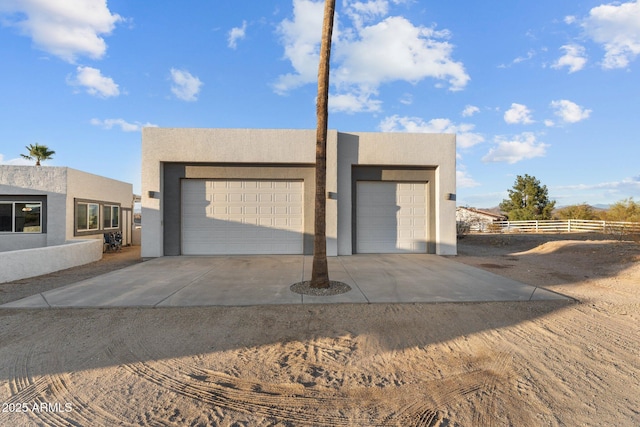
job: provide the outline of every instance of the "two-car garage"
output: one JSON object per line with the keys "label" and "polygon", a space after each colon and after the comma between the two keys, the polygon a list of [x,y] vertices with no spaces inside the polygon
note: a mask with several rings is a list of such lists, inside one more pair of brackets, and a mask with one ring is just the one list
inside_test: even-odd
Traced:
{"label": "two-car garage", "polygon": [[[313,255],[314,249],[316,130],[276,129],[237,129],[151,128],[143,129],[142,154],[142,256],[148,258],[160,256],[201,255],[263,255],[282,254]],[[372,253],[421,253],[447,255],[456,255],[455,192],[455,135],[382,132],[342,132],[328,130],[326,145],[326,252],[328,257]]]}
{"label": "two-car garage", "polygon": [[[186,255],[273,254],[304,254],[304,184],[302,180],[182,179],[181,184],[181,254]],[[355,241],[357,253],[425,253],[427,249],[427,182],[398,182],[358,181],[356,188],[356,236]]]}

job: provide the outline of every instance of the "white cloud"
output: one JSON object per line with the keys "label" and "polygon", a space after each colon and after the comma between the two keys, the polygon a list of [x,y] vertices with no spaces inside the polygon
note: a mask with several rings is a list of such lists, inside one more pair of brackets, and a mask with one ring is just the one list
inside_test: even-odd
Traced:
{"label": "white cloud", "polygon": [[625,178],[619,181],[614,181],[589,184],[580,184],[556,186],[553,187],[553,192],[557,194],[556,199],[563,199],[567,200],[566,204],[579,203],[585,200],[597,201],[600,203],[614,203],[630,197],[636,198],[640,197],[640,176]]}
{"label": "white cloud", "polygon": [[404,105],[409,105],[413,104],[413,95],[410,93],[405,93],[399,100],[400,103]]}
{"label": "white cloud", "polygon": [[623,191],[632,194],[630,193],[640,194],[640,176],[636,176],[634,177],[625,178],[620,181],[615,181],[592,184],[582,184],[559,186],[554,187],[560,190],[600,190]]}
{"label": "white cloud", "polygon": [[531,117],[531,111],[524,105],[516,103],[512,103],[510,109],[505,112],[504,117],[505,122],[509,124],[530,124],[534,122]]}
{"label": "white cloud", "polygon": [[293,0],[294,16],[293,20],[286,19],[281,22],[278,28],[282,43],[285,48],[284,57],[290,61],[295,72],[280,76],[274,86],[274,90],[279,94],[285,94],[289,91],[303,85],[317,81],[317,68],[319,60],[319,47],[322,27],[323,3],[309,0]]}
{"label": "white cloud", "polygon": [[344,10],[353,22],[356,28],[362,28],[364,23],[373,21],[377,18],[388,15],[389,2],[385,0],[371,0],[363,2],[362,1],[344,0],[343,3]]}
{"label": "white cloud", "polygon": [[469,175],[465,171],[457,170],[456,173],[456,188],[471,188],[476,187],[481,185],[476,181]]}
{"label": "white cloud", "polygon": [[550,106],[555,110],[555,115],[559,117],[566,123],[576,123],[583,120],[587,119],[591,114],[592,110],[586,109],[582,107],[575,103],[568,100],[557,100],[551,102]]}
{"label": "white cloud", "polygon": [[[345,1],[345,13],[352,23],[348,27],[336,17],[332,55],[333,69],[331,81],[338,94],[348,98],[366,101],[361,105],[354,104],[348,111],[371,111],[371,98],[377,94],[380,85],[396,81],[404,81],[414,84],[430,77],[440,82],[447,82],[451,91],[463,90],[470,79],[465,70],[463,64],[452,59],[453,46],[447,41],[450,36],[448,32],[415,25],[405,18],[397,16],[385,17],[388,12],[388,1],[373,0],[368,2]],[[294,15],[292,20],[286,19],[281,22],[278,29],[285,50],[284,56],[292,65],[294,72],[280,76],[273,86],[277,94],[284,94],[303,85],[316,82],[323,9],[323,1],[293,0]]]}
{"label": "white cloud", "polygon": [[112,33],[116,23],[124,20],[120,15],[111,13],[108,8],[106,0],[67,0],[63,1],[41,0],[3,0],[0,4],[0,13],[10,14],[2,21],[6,25],[18,28],[22,34],[31,38],[35,46],[64,60],[73,63],[78,56],[87,56],[94,59],[102,58],[106,51],[107,46],[102,36]]}
{"label": "white cloud", "polygon": [[577,20],[577,18],[575,16],[571,15],[564,17],[564,22],[567,24],[572,24],[576,22]]}
{"label": "white cloud", "polygon": [[528,61],[532,59],[536,54],[537,53],[533,50],[529,50],[526,56],[522,56],[518,57],[513,60],[513,63],[516,64]]}
{"label": "white cloud", "polygon": [[228,34],[228,47],[235,49],[237,48],[237,40],[242,40],[246,37],[247,22],[244,20],[241,27],[235,27],[230,30]]}
{"label": "white cloud", "polygon": [[93,125],[101,127],[108,130],[112,129],[114,127],[119,127],[124,132],[136,132],[140,131],[144,127],[157,127],[157,125],[149,123],[142,123],[138,122],[130,123],[121,118],[115,119],[106,119],[102,120],[95,118],[89,122]]}
{"label": "white cloud", "polygon": [[186,101],[196,101],[201,87],[203,84],[198,77],[194,76],[185,70],[172,69],[170,71],[173,84],[171,88],[172,93],[179,99]]}
{"label": "white cloud", "polygon": [[624,68],[640,54],[640,0],[623,3],[612,3],[598,6],[590,10],[589,16],[581,24],[589,37],[594,41],[602,45],[605,50],[605,55],[601,66],[606,69]]}
{"label": "white cloud", "polygon": [[356,93],[355,91],[351,93],[339,94],[331,95],[329,99],[329,110],[332,112],[344,112],[348,113],[365,112],[377,112],[381,111],[382,102],[371,98],[371,96],[377,93]]}
{"label": "white cloud", "polygon": [[546,153],[546,149],[549,145],[537,141],[533,133],[526,132],[509,139],[502,137],[495,137],[496,146],[492,148],[482,159],[483,162],[505,162],[512,164],[519,162],[523,160],[538,157],[543,157]]}
{"label": "white cloud", "polygon": [[521,56],[517,57],[508,64],[501,64],[497,67],[500,68],[510,68],[512,65],[517,64],[528,61],[532,59],[536,56],[536,51],[534,50],[529,50],[526,56]]}
{"label": "white cloud", "polygon": [[76,86],[83,86],[89,94],[105,98],[119,96],[120,92],[118,84],[116,84],[112,78],[103,76],[100,70],[98,69],[86,66],[78,66],[76,70],[76,75],[74,79],[68,79],[68,84]]}
{"label": "white cloud", "polygon": [[3,154],[0,154],[0,164],[5,165],[33,165],[33,161],[28,160],[21,157],[12,159],[5,160]]}
{"label": "white cloud", "polygon": [[421,133],[451,133],[456,134],[456,142],[458,147],[464,148],[468,148],[478,144],[484,142],[484,137],[480,134],[472,132],[474,125],[465,123],[455,124],[448,119],[440,118],[431,120],[427,122],[417,117],[402,117],[394,114],[394,116],[386,117],[379,125],[380,130],[384,132],[398,132]]}
{"label": "white cloud", "polygon": [[466,105],[462,113],[462,116],[465,117],[470,117],[479,112],[480,112],[480,109],[476,106],[470,105]]}
{"label": "white cloud", "polygon": [[582,70],[587,63],[587,59],[584,47],[576,44],[563,45],[561,48],[566,53],[550,66],[553,68],[559,69],[565,67],[569,67],[569,73],[573,73]]}
{"label": "white cloud", "polygon": [[451,59],[453,46],[445,41],[449,36],[448,31],[437,31],[431,28],[417,27],[403,17],[389,17],[375,25],[364,27],[359,31],[357,40],[339,43],[336,48],[336,57],[341,62],[335,74],[335,80],[338,85],[355,85],[376,87],[382,83],[396,81],[417,82],[427,77],[449,81],[450,90],[462,90],[470,79],[466,73],[462,64]]}

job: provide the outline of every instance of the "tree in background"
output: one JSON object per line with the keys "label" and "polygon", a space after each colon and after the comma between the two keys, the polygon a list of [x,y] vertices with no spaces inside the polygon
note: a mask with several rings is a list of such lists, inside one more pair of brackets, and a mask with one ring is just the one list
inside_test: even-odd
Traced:
{"label": "tree in background", "polygon": [[516,180],[512,189],[508,190],[509,195],[509,199],[504,199],[499,206],[502,212],[506,214],[509,220],[515,221],[522,220],[547,220],[552,218],[552,212],[556,202],[549,199],[547,187],[541,184],[535,177],[526,174],[523,176],[517,176]]}
{"label": "tree in background", "polygon": [[335,12],[335,0],[325,0],[323,23],[318,74],[317,119],[316,148],[316,180],[314,235],[314,250],[312,266],[312,273],[310,285],[313,288],[330,288],[326,250],[326,152],[328,121],[329,80],[330,58],[333,24]]}
{"label": "tree in background", "polygon": [[640,203],[633,200],[633,198],[628,198],[611,205],[609,209],[602,215],[604,220],[611,221],[619,221],[640,222]]}
{"label": "tree in background", "polygon": [[565,220],[575,219],[584,220],[595,220],[600,219],[600,215],[593,207],[589,205],[585,202],[581,204],[567,206],[556,211],[555,215],[558,219]]}
{"label": "tree in background", "polygon": [[35,145],[31,144],[25,147],[28,151],[28,154],[21,154],[22,157],[28,160],[36,160],[36,166],[41,166],[41,161],[47,160],[51,159],[55,151],[49,150],[46,145],[39,145],[37,142]]}

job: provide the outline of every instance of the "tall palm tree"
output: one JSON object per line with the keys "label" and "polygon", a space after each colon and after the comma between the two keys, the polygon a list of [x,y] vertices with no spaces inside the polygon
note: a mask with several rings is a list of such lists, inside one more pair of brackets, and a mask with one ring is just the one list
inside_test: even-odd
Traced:
{"label": "tall palm tree", "polygon": [[330,288],[326,250],[326,153],[328,118],[329,77],[331,44],[335,11],[335,0],[325,0],[320,56],[318,72],[317,119],[316,148],[316,181],[314,235],[314,252],[310,288]]}
{"label": "tall palm tree", "polygon": [[47,160],[51,159],[55,151],[51,150],[50,151],[46,145],[39,145],[37,142],[35,145],[31,144],[25,147],[28,151],[28,154],[21,154],[22,157],[29,160],[36,160],[36,166],[41,166],[41,161]]}

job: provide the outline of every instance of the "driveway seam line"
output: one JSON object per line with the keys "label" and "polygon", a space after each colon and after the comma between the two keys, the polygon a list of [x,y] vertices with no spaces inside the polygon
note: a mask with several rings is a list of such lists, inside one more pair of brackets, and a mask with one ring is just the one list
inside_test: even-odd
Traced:
{"label": "driveway seam line", "polygon": [[344,264],[342,260],[342,257],[339,256],[337,257],[343,268],[346,273],[356,286],[367,302],[368,304],[372,304],[371,303],[367,296],[362,290],[358,284],[350,273],[347,268]]}
{"label": "driveway seam line", "polygon": [[168,295],[152,306],[154,308],[158,307],[157,306],[165,301],[177,293],[191,285],[204,276],[214,270],[214,268],[211,268],[207,270],[207,271],[196,277],[191,281],[187,284]]}
{"label": "driveway seam line", "polygon": [[49,308],[52,308],[51,304],[49,303],[44,294],[45,293],[40,293],[40,295]]}

